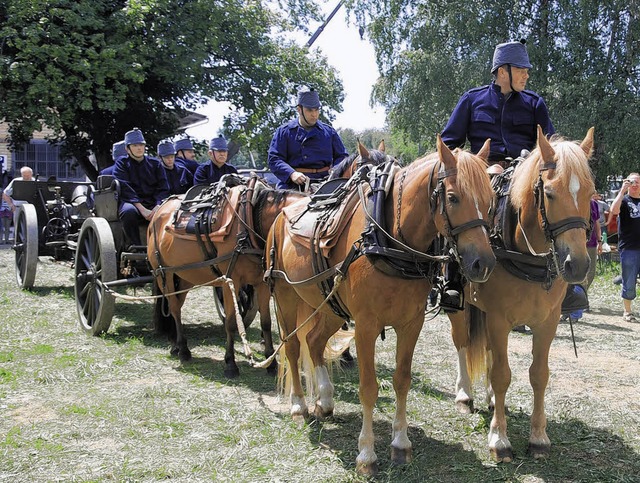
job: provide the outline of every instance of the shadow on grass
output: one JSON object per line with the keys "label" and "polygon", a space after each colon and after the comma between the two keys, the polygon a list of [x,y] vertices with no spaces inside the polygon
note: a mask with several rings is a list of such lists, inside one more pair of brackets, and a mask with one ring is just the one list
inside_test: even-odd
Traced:
{"label": "shadow on grass", "polygon": [[[441,421],[443,430],[432,436],[420,428],[410,425],[408,434],[413,446],[413,461],[405,466],[396,466],[390,460],[390,450],[392,427],[391,422],[376,420],[374,424],[379,470],[378,481],[422,482],[426,481],[449,482],[467,482],[526,481],[533,476],[539,481],[555,482],[594,481],[635,482],[640,471],[640,462],[635,451],[616,435],[604,429],[591,427],[579,420],[549,421],[547,430],[552,442],[550,454],[545,460],[535,460],[526,453],[529,434],[529,415],[521,412],[509,415],[509,432],[515,455],[514,462],[497,464],[490,460],[487,446],[471,449],[466,434],[459,434],[460,443],[451,443],[457,437],[446,430],[446,420]],[[311,420],[307,427],[309,440],[320,450],[329,450],[338,457],[345,468],[355,472],[355,461],[358,453],[357,442],[363,420],[358,412],[340,414],[325,422]],[[491,415],[485,413],[483,417],[489,420]],[[486,442],[486,435],[480,439]]]}
{"label": "shadow on grass", "polygon": [[66,298],[75,299],[75,294],[73,286],[68,286],[60,285],[58,286],[36,286],[29,290],[29,292],[40,297],[46,297],[50,295],[60,295]]}

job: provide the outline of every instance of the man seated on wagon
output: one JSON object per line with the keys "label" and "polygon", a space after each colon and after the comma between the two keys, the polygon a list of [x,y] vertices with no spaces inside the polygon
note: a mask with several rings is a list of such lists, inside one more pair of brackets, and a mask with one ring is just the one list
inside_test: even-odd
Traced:
{"label": "man seated on wagon", "polygon": [[115,166],[115,163],[119,158],[128,156],[126,149],[124,141],[118,141],[112,145],[112,160],[114,164],[110,166],[105,168],[99,172],[99,175],[113,175],[113,171]]}
{"label": "man seated on wagon", "polygon": [[[555,131],[544,100],[539,94],[525,89],[532,66],[530,62],[524,40],[498,44],[494,50],[491,73],[493,77],[491,84],[469,90],[459,100],[442,133],[442,140],[451,149],[464,146],[468,139],[472,153],[477,153],[487,139],[491,139],[489,164],[499,163],[505,168],[510,159],[518,158],[523,151],[531,151],[537,144],[537,125],[540,125],[546,136],[551,136]],[[447,269],[447,279],[440,303],[441,307],[448,311],[457,311],[461,303],[462,281],[457,264],[449,263]],[[571,305],[588,305],[585,295],[582,301],[576,301]]]}
{"label": "man seated on wagon", "polygon": [[194,178],[194,185],[207,185],[213,183],[217,183],[223,175],[238,173],[236,167],[227,163],[228,151],[228,145],[226,139],[221,136],[210,140],[208,153],[209,161],[200,165],[196,171]]}
{"label": "man seated on wagon", "polygon": [[126,133],[124,139],[127,155],[118,159],[115,164],[113,175],[120,183],[120,203],[118,214],[123,224],[123,228],[127,244],[137,246],[141,245],[139,229],[139,222],[143,220],[151,220],[157,208],[169,194],[169,186],[164,167],[158,159],[145,155],[146,142],[142,133],[139,129],[135,128]]}
{"label": "man seated on wagon", "polygon": [[188,138],[183,138],[176,141],[174,144],[176,152],[176,164],[181,164],[190,171],[193,176],[200,165],[196,159],[196,155],[194,147],[190,139]]}
{"label": "man seated on wagon", "polygon": [[328,177],[330,169],[348,156],[346,149],[339,135],[333,127],[319,120],[320,110],[320,102],[318,92],[312,89],[299,91],[297,101],[297,118],[284,124],[277,129],[271,141],[268,153],[268,165],[270,169],[278,179],[278,188],[291,189],[300,189],[309,181],[313,182],[322,181]]}
{"label": "man seated on wagon", "polygon": [[15,228],[17,222],[16,217],[17,211],[17,207],[27,202],[20,200],[15,200],[12,198],[14,185],[14,181],[34,181],[33,172],[32,168],[27,166],[23,166],[20,170],[21,177],[16,178],[12,179],[6,187],[2,193],[2,200],[8,205],[10,209],[13,213],[13,223]]}
{"label": "man seated on wagon", "polygon": [[176,151],[173,142],[166,140],[159,142],[157,149],[157,153],[160,158],[165,169],[169,185],[170,194],[185,194],[189,188],[193,186],[193,177],[190,171],[185,167],[175,161],[175,157]]}

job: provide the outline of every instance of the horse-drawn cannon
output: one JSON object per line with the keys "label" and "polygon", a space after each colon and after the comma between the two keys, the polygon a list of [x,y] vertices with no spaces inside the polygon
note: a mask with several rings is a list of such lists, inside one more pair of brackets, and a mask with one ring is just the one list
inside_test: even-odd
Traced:
{"label": "horse-drawn cannon", "polygon": [[14,244],[16,281],[21,288],[30,289],[34,286],[38,256],[50,256],[57,260],[72,260],[76,249],[79,229],[85,220],[92,215],[90,195],[93,186],[88,182],[75,182],[51,180],[45,181],[34,181],[14,180],[12,198],[18,202],[15,218],[15,240]]}

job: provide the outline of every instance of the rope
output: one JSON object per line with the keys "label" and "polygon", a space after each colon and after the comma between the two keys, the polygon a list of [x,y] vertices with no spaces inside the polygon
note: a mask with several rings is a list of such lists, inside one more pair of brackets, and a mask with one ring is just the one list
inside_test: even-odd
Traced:
{"label": "rope", "polygon": [[[336,292],[339,286],[345,278],[342,274],[338,273],[334,278],[334,285],[331,291],[308,318],[289,334],[284,339],[280,333],[281,341],[271,356],[261,363],[257,363],[254,367],[260,368],[264,368],[271,364],[279,352],[283,345],[287,342],[301,329],[312,319]],[[276,302],[276,311],[279,312],[278,307],[277,298],[273,297]]]}

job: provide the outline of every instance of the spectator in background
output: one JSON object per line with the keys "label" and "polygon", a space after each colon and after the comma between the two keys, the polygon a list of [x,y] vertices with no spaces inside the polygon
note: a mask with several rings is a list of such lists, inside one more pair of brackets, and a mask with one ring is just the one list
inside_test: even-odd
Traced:
{"label": "spectator in background", "polygon": [[309,181],[313,182],[322,181],[328,177],[330,169],[349,155],[340,137],[333,127],[319,120],[320,108],[320,102],[318,92],[312,90],[302,90],[298,93],[297,106],[297,118],[284,124],[277,129],[271,141],[268,153],[268,165],[270,169],[278,179],[278,188],[299,189]]}
{"label": "spectator in background", "polygon": [[13,223],[15,227],[17,221],[16,218],[17,211],[17,207],[25,203],[25,201],[19,200],[14,200],[11,198],[13,194],[14,181],[34,181],[33,172],[32,168],[27,166],[23,166],[20,170],[21,176],[12,180],[11,181],[4,190],[2,194],[2,200],[7,203],[7,204],[13,213]]}
{"label": "spectator in background", "polygon": [[602,252],[602,234],[601,227],[599,222],[600,216],[598,204],[596,199],[592,198],[590,206],[591,210],[591,219],[592,229],[590,237],[587,241],[587,250],[591,260],[590,266],[584,285],[584,289],[588,292],[595,276],[598,257]]}
{"label": "spectator in background", "polygon": [[238,170],[233,165],[227,164],[228,146],[226,139],[221,136],[210,141],[208,153],[209,161],[200,165],[197,170],[194,176],[194,185],[206,185],[218,182],[223,175],[228,174],[238,173]]}
{"label": "spectator in background", "polygon": [[636,297],[636,283],[637,277],[640,272],[640,174],[633,172],[623,181],[622,186],[611,206],[611,215],[618,215],[618,248],[622,272],[622,288],[621,295],[623,302],[623,322],[638,322],[632,311],[632,302]]}
{"label": "spectator in background", "polygon": [[2,238],[4,238],[4,244],[10,244],[10,230],[13,216],[12,211],[7,201],[6,201],[3,196],[0,200],[0,243],[2,243]]}
{"label": "spectator in background", "polygon": [[124,139],[127,155],[118,159],[115,164],[113,175],[120,183],[120,203],[118,215],[122,222],[125,236],[128,243],[135,246],[141,246],[139,222],[143,220],[151,220],[157,208],[169,194],[169,187],[165,170],[161,162],[155,158],[145,155],[146,142],[142,133],[139,129],[135,128],[126,133]]}
{"label": "spectator in background", "polygon": [[175,162],[175,157],[176,151],[174,145],[171,141],[166,140],[160,142],[157,148],[157,152],[163,164],[169,185],[169,190],[171,194],[184,194],[189,188],[193,186],[193,177],[189,170],[182,165]]}
{"label": "spectator in background", "polygon": [[598,222],[600,226],[601,232],[604,235],[607,231],[607,226],[606,222],[607,214],[610,210],[609,204],[604,200],[604,196],[599,193],[595,193],[594,198],[597,202],[599,213],[599,217]]}
{"label": "spectator in background", "polygon": [[175,160],[177,164],[182,164],[194,176],[196,171],[200,165],[195,158],[196,156],[193,144],[189,138],[184,138],[176,141],[174,144],[176,152],[176,156]]}

